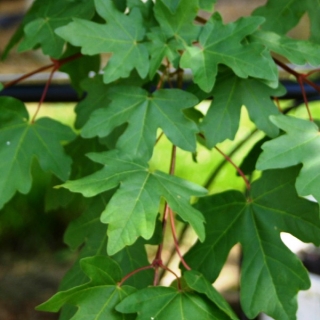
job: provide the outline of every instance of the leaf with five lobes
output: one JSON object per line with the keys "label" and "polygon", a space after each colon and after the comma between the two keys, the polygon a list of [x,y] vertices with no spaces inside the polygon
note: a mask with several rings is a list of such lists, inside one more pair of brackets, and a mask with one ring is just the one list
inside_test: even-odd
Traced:
{"label": "leaf with five lobes", "polygon": [[286,34],[290,30],[296,25],[297,25],[302,16],[306,12],[307,1],[293,0],[269,0],[265,5],[258,8],[253,12],[253,15],[265,17],[266,21],[261,27],[262,30],[274,31],[274,32],[282,34]]}
{"label": "leaf with five lobes", "polygon": [[318,205],[298,196],[293,185],[299,168],[295,167],[288,169],[266,171],[259,180],[255,181],[252,185],[250,198],[246,199],[239,191],[229,191],[201,199],[196,207],[204,213],[206,220],[206,241],[202,244],[196,244],[187,254],[185,258],[191,268],[200,271],[211,283],[216,279],[232,247],[239,241],[243,249],[243,258],[241,276],[241,303],[244,311],[249,318],[254,318],[261,311],[276,319],[295,319],[295,314],[297,310],[296,296],[299,290],[306,290],[310,285],[308,274],[301,262],[282,242],[280,238],[280,232],[286,232],[290,233],[304,242],[312,242],[316,245],[320,245],[320,223],[318,215]]}
{"label": "leaf with five lobes", "polygon": [[38,0],[32,5],[36,7],[32,11],[32,20],[25,25],[24,30],[25,35],[23,40],[19,46],[18,50],[21,51],[29,50],[34,48],[40,44],[44,54],[56,58],[60,57],[65,43],[63,39],[58,36],[54,32],[56,28],[63,26],[72,21],[73,18],[81,18],[90,19],[94,14],[94,7],[93,0],[86,0],[73,2],[60,0],[45,0],[47,1]]}
{"label": "leaf with five lobes", "polygon": [[[197,15],[197,12],[199,8],[198,1],[190,0],[179,0],[171,1],[165,0],[160,0],[156,2],[154,9],[155,18],[157,19],[161,28],[167,37],[168,39],[172,38],[182,45],[181,49],[183,49],[186,44],[191,44],[191,42],[196,40],[200,30],[199,26],[195,25],[193,22]],[[170,2],[170,6],[166,5]],[[170,11],[174,8],[174,12]]]}
{"label": "leaf with five lobes", "polygon": [[320,142],[319,129],[316,124],[307,120],[281,115],[271,117],[271,121],[281,129],[287,133],[262,145],[263,152],[259,158],[257,164],[257,170],[263,170],[277,168],[283,168],[302,163],[303,165],[295,184],[297,191],[300,196],[304,196],[313,195],[319,203],[320,201],[320,191],[319,187],[320,179],[320,159],[319,152]]}
{"label": "leaf with five lobes", "polygon": [[188,286],[196,292],[204,294],[221,310],[222,316],[219,317],[219,319],[224,319],[227,315],[227,319],[231,319],[234,320],[238,318],[234,313],[230,306],[226,301],[220,294],[204,276],[200,273],[192,270],[185,272],[183,276]]}
{"label": "leaf with five lobes", "polygon": [[139,10],[131,10],[129,16],[117,10],[111,0],[95,0],[96,8],[99,15],[107,21],[107,24],[99,24],[94,22],[81,19],[74,19],[74,21],[66,26],[56,29],[56,33],[61,37],[73,45],[81,47],[81,52],[86,55],[92,55],[109,52],[113,55],[108,61],[107,65],[104,69],[104,82],[109,83],[121,78],[127,78],[132,70],[136,69],[141,78],[145,78],[149,72],[148,53],[145,44],[141,43],[145,34],[145,29],[143,25],[143,20]]}
{"label": "leaf with five lobes", "polygon": [[294,64],[303,65],[308,63],[314,66],[318,66],[320,63],[320,57],[319,53],[320,49],[320,44],[313,43],[313,42],[294,39],[284,36],[279,35],[273,32],[259,30],[249,37],[251,42],[256,42],[260,43],[264,45],[270,50],[279,54],[285,57]]}
{"label": "leaf with five lobes", "polygon": [[280,112],[272,101],[270,96],[278,96],[284,94],[285,90],[281,85],[278,89],[273,89],[256,79],[242,79],[229,72],[225,72],[218,76],[216,84],[212,92],[214,98],[206,115],[200,127],[206,138],[207,147],[212,147],[226,139],[233,139],[238,129],[240,118],[241,106],[245,105],[249,113],[251,119],[259,129],[263,130],[268,136],[273,137],[277,136],[279,132],[278,128],[270,121],[269,116]]}
{"label": "leaf with five lobes", "polygon": [[108,229],[108,243],[107,252],[111,255],[116,253],[126,246],[133,244],[140,235],[147,240],[153,235],[160,202],[162,197],[167,201],[172,210],[176,212],[183,220],[191,224],[202,242],[205,236],[203,222],[203,218],[200,212],[192,207],[189,202],[190,196],[203,196],[207,191],[203,188],[188,181],[158,171],[154,172],[150,172],[144,161],[132,160],[130,158],[120,154],[117,149],[109,152],[98,154],[90,154],[89,157],[94,161],[101,163],[105,165],[103,169],[91,175],[79,180],[67,182],[62,186],[74,192],[80,192],[86,197],[93,196],[110,189],[120,186],[102,214],[101,221],[109,224]]}
{"label": "leaf with five lobes", "polygon": [[199,100],[195,96],[191,94],[178,89],[164,89],[158,90],[151,95],[144,89],[137,87],[128,87],[123,86],[111,88],[108,92],[108,98],[112,100],[108,107],[97,110],[92,114],[89,120],[83,128],[82,133],[82,137],[92,137],[96,135],[101,137],[108,135],[115,127],[127,122],[129,123],[128,127],[124,133],[119,139],[117,144],[117,148],[123,151],[145,159],[149,160],[152,155],[153,149],[156,141],[157,129],[160,127],[172,143],[185,150],[193,152],[196,150],[196,134],[198,131],[197,125],[183,114],[183,109],[189,108],[195,106]]}
{"label": "leaf with five lobes", "polygon": [[44,171],[49,171],[56,175],[61,180],[65,181],[69,176],[71,168],[71,160],[64,152],[61,142],[69,141],[75,138],[75,135],[70,128],[54,120],[47,118],[42,118],[38,120],[33,124],[28,122],[29,116],[23,102],[10,97],[0,97],[0,155],[1,159],[0,168],[0,195],[0,208],[18,191],[24,194],[30,190],[32,181],[31,172],[31,165],[35,156]]}
{"label": "leaf with five lobes", "polygon": [[200,47],[188,47],[181,59],[180,65],[184,68],[191,68],[194,78],[194,82],[198,84],[200,88],[206,92],[211,91],[215,83],[216,77],[218,70],[218,65],[222,64],[230,67],[237,76],[243,78],[253,77],[275,82],[279,81],[276,67],[274,63],[270,63],[271,57],[264,54],[264,47],[256,43],[252,43],[242,44],[243,39],[254,32],[263,23],[264,19],[260,17],[248,17],[239,19],[235,22],[224,25],[220,21],[212,19],[206,23],[201,32],[199,38]]}
{"label": "leaf with five lobes", "polygon": [[61,291],[57,293],[47,301],[35,309],[42,311],[57,312],[65,305],[74,305],[78,307],[78,311],[72,318],[72,320],[80,320],[84,319],[88,320],[109,319],[116,320],[133,319],[132,315],[126,316],[117,312],[114,307],[122,300],[136,291],[135,288],[127,286],[120,287],[116,284],[121,280],[121,271],[117,263],[107,257],[101,256],[96,256],[91,258],[86,258],[81,260],[81,267],[84,273],[90,278],[90,282],[65,291]]}
{"label": "leaf with five lobes", "polygon": [[203,319],[210,319],[229,320],[230,318],[225,314],[206,297],[192,292],[184,292],[172,287],[149,287],[132,294],[123,300],[120,304],[116,306],[116,310],[125,313],[137,313],[136,320],[148,320],[153,319],[157,320],[180,319],[186,320]]}

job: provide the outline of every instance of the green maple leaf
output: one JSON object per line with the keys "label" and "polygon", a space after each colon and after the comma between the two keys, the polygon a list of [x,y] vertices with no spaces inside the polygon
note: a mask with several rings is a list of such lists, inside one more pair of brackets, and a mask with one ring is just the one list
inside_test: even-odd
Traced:
{"label": "green maple leaf", "polygon": [[169,0],[163,1],[157,1],[154,8],[154,14],[157,21],[158,21],[161,28],[166,35],[168,39],[172,38],[183,45],[189,44],[196,39],[199,32],[199,26],[195,26],[193,22],[197,14],[199,8],[198,1],[183,0],[167,1]]}
{"label": "green maple leaf", "polygon": [[191,68],[194,78],[194,82],[198,84],[200,88],[206,92],[211,91],[214,86],[219,64],[228,65],[238,77],[244,78],[253,77],[262,79],[277,83],[277,71],[274,63],[271,63],[271,57],[264,52],[264,47],[256,43],[242,43],[245,37],[256,31],[257,28],[263,23],[264,19],[260,17],[249,17],[240,19],[235,22],[224,25],[219,21],[212,19],[206,23],[201,32],[199,38],[200,47],[188,47],[181,59],[180,65],[184,68]]}
{"label": "green maple leaf", "polygon": [[104,223],[108,223],[108,234],[109,238],[108,243],[107,250],[110,255],[114,254],[126,246],[133,244],[140,235],[147,240],[153,235],[161,197],[165,198],[172,210],[176,212],[181,218],[191,224],[201,240],[204,240],[204,231],[202,214],[189,204],[189,200],[192,195],[199,196],[206,194],[206,189],[174,176],[171,176],[161,172],[150,172],[146,166],[144,161],[135,160],[131,160],[128,156],[122,155],[116,150],[105,153],[97,154],[90,154],[89,156],[93,161],[101,163],[105,165],[103,169],[89,176],[79,180],[67,182],[62,186],[74,192],[80,192],[86,197],[90,197],[114,188],[120,186],[106,208],[102,213],[101,220]]}
{"label": "green maple leaf", "polygon": [[231,319],[228,315],[224,313],[211,301],[204,296],[191,292],[182,291],[172,287],[150,287],[131,294],[116,306],[116,310],[125,313],[137,313],[137,317],[134,319],[141,320],[159,319],[157,320],[177,319],[191,320],[198,319],[215,319],[224,320]]}
{"label": "green maple leaf", "polygon": [[44,171],[49,171],[56,175],[61,180],[65,181],[69,176],[71,168],[71,159],[65,154],[61,144],[62,141],[69,141],[74,139],[75,135],[69,127],[65,126],[58,122],[48,118],[42,118],[33,123],[28,122],[29,115],[23,103],[13,98],[5,97],[0,97],[0,155],[2,160],[0,166],[0,174],[1,178],[0,183],[0,208],[18,191],[25,194],[30,190],[32,181],[31,174],[31,163],[35,157]]}
{"label": "green maple leaf", "polygon": [[112,57],[108,61],[107,65],[104,69],[104,82],[109,83],[121,78],[127,78],[133,69],[136,69],[142,79],[147,76],[149,69],[148,51],[145,45],[140,42],[144,39],[145,31],[142,17],[139,10],[134,7],[128,16],[117,10],[111,0],[95,0],[96,9],[99,15],[108,22],[105,24],[99,24],[94,22],[81,19],[74,19],[74,21],[66,26],[57,29],[56,33],[61,37],[75,46],[80,46],[82,54],[89,55],[93,55],[101,53],[112,53]]}
{"label": "green maple leaf", "polygon": [[271,96],[278,96],[284,94],[285,90],[281,87],[273,89],[256,79],[242,79],[229,72],[225,72],[220,75],[212,92],[214,98],[206,115],[200,127],[206,138],[206,143],[210,148],[227,139],[233,139],[238,129],[240,118],[240,111],[243,104],[247,107],[251,120],[255,123],[258,128],[262,130],[271,137],[277,136],[279,132],[278,128],[270,121],[269,116],[273,114],[278,114],[279,112],[275,105],[271,100]]}
{"label": "green maple leaf", "polygon": [[315,123],[305,120],[282,115],[271,116],[271,121],[281,129],[287,133],[262,145],[263,152],[259,158],[257,164],[257,169],[262,170],[274,168],[282,168],[292,166],[302,162],[303,166],[296,181],[296,188],[299,195],[304,196],[313,195],[320,203],[320,191],[319,187],[320,179],[320,160],[317,152],[320,146],[319,129]]}
{"label": "green maple leaf", "polygon": [[299,65],[303,65],[309,63],[314,66],[318,66],[320,63],[320,57],[319,55],[320,45],[309,41],[298,40],[294,39],[284,36],[279,35],[273,32],[263,31],[258,31],[251,35],[250,40],[263,44],[271,51],[275,52],[287,58],[291,62]]}
{"label": "green maple leaf", "polygon": [[132,315],[126,316],[117,312],[114,307],[122,300],[137,290],[128,286],[118,287],[117,282],[121,281],[121,271],[117,263],[109,258],[101,256],[96,256],[92,258],[86,258],[81,260],[81,267],[84,273],[90,278],[90,282],[65,291],[61,291],[56,294],[47,301],[36,308],[38,310],[43,311],[58,312],[64,305],[69,304],[74,305],[78,307],[78,312],[71,318],[74,320],[87,319],[85,320],[111,319],[116,320],[133,319]]}
{"label": "green maple leaf", "polygon": [[197,39],[199,32],[199,27],[193,24],[198,8],[198,1],[180,0],[178,1],[157,1],[154,8],[155,14],[155,18],[159,21],[160,26],[151,29],[147,36],[151,41],[148,45],[149,51],[151,56],[150,61],[150,69],[149,74],[151,78],[155,75],[163,60],[166,58],[171,62],[173,66],[177,68],[179,66],[180,54],[178,51],[184,49],[186,45],[190,44]]}
{"label": "green maple leaf", "polygon": [[194,152],[196,148],[196,138],[195,134],[198,132],[197,125],[183,114],[183,109],[193,107],[198,101],[196,97],[191,94],[178,89],[166,89],[158,90],[151,95],[144,89],[137,87],[124,87],[112,87],[108,92],[108,97],[113,102],[106,108],[96,110],[92,115],[82,130],[82,137],[92,137],[96,135],[103,137],[108,135],[113,129],[122,124],[128,122],[129,124],[123,135],[118,139],[117,148],[134,155],[149,160],[152,154],[154,146],[156,140],[157,130],[160,127],[172,143],[185,150]]}
{"label": "green maple leaf", "polygon": [[272,31],[281,34],[285,34],[295,26],[299,21],[306,10],[307,1],[293,0],[269,0],[265,5],[258,8],[253,12],[253,15],[265,17],[266,19],[265,23],[260,27],[264,30]]}
{"label": "green maple leaf", "polygon": [[210,299],[222,312],[222,314],[227,315],[229,319],[238,319],[227,302],[205,277],[200,273],[193,270],[185,272],[183,276],[188,286],[195,291],[202,294],[206,295],[208,299]]}
{"label": "green maple leaf", "polygon": [[280,238],[280,232],[288,232],[305,242],[312,242],[316,245],[320,245],[320,222],[318,216],[318,205],[297,196],[293,183],[300,168],[266,171],[261,178],[252,184],[249,200],[237,191],[229,191],[202,199],[197,207],[202,211],[206,219],[206,241],[202,244],[196,244],[185,257],[191,268],[198,270],[211,282],[216,279],[227,257],[230,250],[239,241],[243,250],[243,258],[241,274],[241,306],[249,318],[253,318],[260,312],[264,312],[276,319],[294,319],[297,308],[296,297],[298,290],[306,290],[310,284],[307,272],[300,261],[282,242]]}
{"label": "green maple leaf", "polygon": [[92,0],[79,1],[49,0],[45,1],[39,0],[34,2],[33,6],[30,11],[30,14],[24,26],[24,38],[18,48],[20,52],[23,51],[32,49],[40,44],[44,54],[57,58],[60,57],[65,43],[63,39],[58,36],[54,32],[56,28],[63,26],[72,21],[73,18],[80,18],[91,19],[94,13],[94,6]]}

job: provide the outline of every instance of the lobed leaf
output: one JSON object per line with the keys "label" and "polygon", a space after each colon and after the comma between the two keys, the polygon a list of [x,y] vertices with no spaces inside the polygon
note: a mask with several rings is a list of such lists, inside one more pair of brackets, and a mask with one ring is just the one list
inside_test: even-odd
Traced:
{"label": "lobed leaf", "polygon": [[18,191],[25,194],[30,190],[32,181],[31,172],[31,163],[35,157],[44,171],[50,171],[60,179],[64,181],[68,178],[71,170],[71,160],[65,153],[60,142],[70,141],[76,137],[70,128],[54,120],[47,118],[41,118],[34,123],[28,123],[29,116],[25,107],[22,102],[13,98],[5,97],[0,97],[0,155],[2,159],[0,166],[0,173],[1,177],[0,184],[0,208]]}
{"label": "lobed leaf", "polygon": [[271,57],[265,54],[263,46],[253,43],[242,44],[245,37],[255,32],[258,27],[263,23],[264,19],[260,17],[249,17],[247,18],[241,18],[235,22],[224,25],[219,21],[212,19],[206,23],[201,32],[199,38],[200,47],[187,47],[181,59],[181,67],[191,69],[194,77],[194,82],[198,84],[200,88],[206,92],[211,91],[214,85],[218,71],[218,65],[222,64],[230,67],[237,76],[241,78],[248,78],[249,76],[277,83],[277,71],[273,62],[270,61]]}
{"label": "lobed leaf", "polygon": [[105,24],[99,24],[95,22],[80,19],[76,19],[66,26],[56,29],[56,33],[61,37],[73,45],[81,47],[81,52],[86,55],[93,55],[103,53],[113,53],[104,70],[103,78],[105,83],[110,83],[120,78],[124,78],[128,77],[133,69],[136,69],[141,78],[145,78],[149,72],[148,53],[145,43],[141,43],[145,34],[145,29],[143,25],[143,20],[139,10],[131,10],[129,16],[117,10],[114,4],[111,0],[95,0],[96,9],[99,15],[108,22]]}
{"label": "lobed leaf", "polygon": [[194,269],[200,271],[211,283],[216,279],[226,259],[231,248],[238,242],[242,245],[243,253],[243,258],[241,274],[241,301],[242,307],[248,317],[253,318],[263,311],[275,319],[294,319],[297,308],[296,295],[299,290],[306,290],[310,285],[308,275],[301,262],[280,240],[280,232],[288,232],[305,242],[312,242],[318,246],[320,242],[320,222],[318,216],[318,205],[297,196],[293,183],[300,168],[295,167],[289,169],[268,171],[264,172],[261,178],[252,184],[250,196],[247,200],[239,191],[229,191],[201,199],[197,207],[202,211],[206,219],[206,241],[202,244],[196,244],[185,257],[188,264]]}
{"label": "lobed leaf", "polygon": [[184,116],[183,110],[194,106],[198,101],[196,97],[191,94],[178,89],[164,89],[158,90],[151,95],[146,90],[136,87],[124,86],[120,87],[116,86],[108,90],[107,97],[112,101],[107,108],[96,110],[91,116],[82,131],[82,137],[92,137],[96,135],[103,137],[109,134],[113,129],[122,124],[128,122],[128,127],[120,138],[117,144],[117,148],[134,156],[148,160],[151,158],[157,135],[157,130],[160,126],[171,142],[179,147],[188,151],[194,152],[196,148],[196,134],[198,130],[196,124],[192,121]]}
{"label": "lobed leaf", "polygon": [[279,96],[284,94],[284,88],[281,86],[275,89],[271,88],[262,82],[256,79],[242,79],[229,72],[225,72],[218,76],[216,84],[212,92],[214,98],[206,115],[200,127],[205,136],[208,147],[213,147],[218,143],[228,139],[233,139],[238,129],[240,118],[241,107],[245,105],[248,110],[251,119],[259,129],[263,130],[268,136],[273,137],[277,136],[279,131],[269,118],[270,115],[278,114],[279,112],[275,105],[271,100],[271,96]]}
{"label": "lobed leaf", "polygon": [[204,231],[202,215],[189,204],[189,200],[192,195],[201,196],[207,193],[205,189],[192,183],[176,177],[159,172],[150,172],[142,160],[134,160],[123,155],[118,150],[99,154],[90,154],[92,160],[105,165],[103,169],[87,177],[74,181],[69,181],[62,186],[74,192],[79,192],[88,197],[93,196],[110,189],[120,186],[108,204],[101,217],[101,222],[109,224],[108,229],[108,236],[109,238],[107,250],[110,255],[114,254],[126,246],[133,244],[140,235],[147,240],[153,235],[161,198],[165,198],[172,210],[176,212],[183,220],[188,222],[195,230],[201,240],[204,240]]}

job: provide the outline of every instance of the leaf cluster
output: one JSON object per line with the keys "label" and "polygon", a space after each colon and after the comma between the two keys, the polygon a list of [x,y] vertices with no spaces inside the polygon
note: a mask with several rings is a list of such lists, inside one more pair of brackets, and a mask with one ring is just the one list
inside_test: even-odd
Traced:
{"label": "leaf cluster", "polygon": [[[49,192],[48,207],[71,206],[80,199],[82,206],[78,217],[68,226],[64,241],[74,250],[79,250],[79,257],[62,282],[58,293],[37,308],[57,313],[62,308],[61,319],[238,319],[230,306],[212,285],[217,278],[233,246],[240,243],[243,254],[240,281],[240,298],[243,311],[252,318],[263,312],[277,319],[294,319],[297,309],[296,297],[299,290],[306,290],[310,285],[308,275],[301,262],[281,241],[280,232],[288,232],[305,242],[320,244],[319,205],[304,198],[311,195],[320,202],[319,129],[316,122],[288,115],[272,101],[287,93],[280,81],[275,53],[293,64],[318,66],[320,62],[320,27],[317,21],[320,6],[317,0],[298,1],[270,0],[248,16],[226,24],[215,8],[215,0],[120,0],[35,0],[5,51],[3,57],[18,43],[18,52],[39,48],[54,61],[56,67],[69,74],[71,82],[79,95],[86,94],[75,108],[75,129],[49,118],[40,118],[30,113],[24,103],[11,97],[0,96],[0,208],[8,205],[16,192],[27,194],[32,186],[31,165],[36,160],[43,171],[52,172],[56,186]],[[223,164],[207,177],[211,183],[204,186],[175,175],[176,165],[176,150],[200,162],[199,150],[212,150],[231,139],[236,144],[243,107],[247,110],[251,124],[263,139],[254,146],[251,134],[236,146],[234,152],[247,143],[244,174],[237,168],[246,182],[247,190],[235,190],[230,182],[226,191],[216,192],[215,178]],[[181,277],[166,266],[161,255],[167,223],[171,223],[174,249],[180,254],[174,226],[181,223],[193,229],[197,238],[195,245],[181,258]],[[310,40],[296,40],[287,35],[306,12],[310,18]],[[169,159],[170,169],[154,168],[154,158],[165,138],[167,147],[163,151],[163,159]],[[159,286],[160,269],[172,272],[178,280],[169,287]],[[155,257],[147,249],[150,245],[158,247]],[[211,17],[205,20],[200,16],[205,10]],[[207,109],[198,104],[210,100]],[[308,75],[296,79],[301,83]]]}

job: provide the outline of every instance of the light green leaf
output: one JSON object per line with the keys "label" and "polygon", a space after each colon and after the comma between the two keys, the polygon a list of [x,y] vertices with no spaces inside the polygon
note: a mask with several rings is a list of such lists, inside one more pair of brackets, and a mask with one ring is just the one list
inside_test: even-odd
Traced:
{"label": "light green leaf", "polygon": [[320,48],[320,44],[316,44],[312,42],[293,39],[288,37],[279,35],[273,32],[263,31],[258,31],[249,37],[251,41],[260,43],[266,46],[269,50],[279,54],[283,56],[294,64],[303,65],[308,63],[314,66],[318,66],[320,63],[320,58],[319,54]]}
{"label": "light green leaf", "polygon": [[290,30],[296,25],[297,25],[303,14],[305,13],[307,1],[295,0],[269,0],[265,5],[258,8],[253,12],[253,15],[260,16],[264,17],[266,20],[264,24],[260,27],[264,30],[272,31],[281,34],[285,34]]}
{"label": "light green leaf", "polygon": [[65,42],[59,37],[54,32],[56,28],[63,26],[72,21],[73,18],[80,18],[91,19],[94,13],[94,9],[93,0],[77,1],[75,2],[58,0],[46,0],[48,1],[36,0],[31,11],[32,16],[27,20],[31,20],[25,25],[24,30],[25,36],[19,47],[19,52],[32,49],[40,44],[44,54],[57,58],[61,56]]}
{"label": "light green leaf", "polygon": [[297,308],[296,296],[299,290],[306,290],[310,285],[307,272],[300,261],[282,242],[280,238],[280,232],[288,232],[305,242],[312,242],[316,245],[320,245],[320,222],[318,216],[318,205],[297,196],[293,183],[300,168],[296,167],[284,170],[276,170],[264,172],[262,177],[252,184],[248,200],[239,191],[229,191],[201,199],[197,207],[202,211],[206,219],[206,241],[202,244],[197,243],[185,257],[191,268],[199,271],[211,282],[215,280],[227,258],[229,251],[239,241],[243,250],[243,258],[241,274],[241,305],[247,316],[253,318],[263,311],[275,319],[294,319]]}
{"label": "light green leaf", "polygon": [[198,99],[191,94],[178,89],[166,89],[158,90],[151,95],[144,89],[137,87],[122,87],[109,88],[107,96],[113,102],[106,108],[96,110],[91,116],[89,120],[83,128],[82,133],[82,137],[92,137],[96,135],[103,137],[109,134],[113,129],[122,124],[128,122],[128,127],[120,138],[117,144],[117,148],[132,155],[149,160],[152,155],[153,149],[156,141],[157,129],[160,127],[172,143],[185,150],[194,152],[196,148],[196,133],[198,132],[197,125],[192,121],[185,117],[182,110],[197,105]]}
{"label": "light green leaf", "polygon": [[101,256],[97,256],[92,258],[86,258],[81,260],[81,267],[84,273],[90,278],[90,282],[68,290],[59,292],[47,301],[36,308],[37,310],[44,311],[56,312],[66,304],[78,306],[78,310],[71,320],[79,320],[84,319],[88,320],[109,319],[116,320],[133,319],[132,316],[125,316],[119,313],[115,310],[115,306],[127,296],[135,292],[134,288],[128,286],[120,287],[116,284],[121,280],[121,271],[117,263],[109,258]]}
{"label": "light green leaf", "polygon": [[[221,311],[227,319],[237,319],[239,318],[235,315],[230,306],[226,301],[220,294],[204,276],[200,273],[194,270],[185,272],[183,276],[186,281],[187,285],[192,289],[199,293],[205,294]],[[222,319],[222,317],[218,319]]]}
{"label": "light green leaf", "polygon": [[222,320],[231,319],[224,314],[210,301],[206,298],[191,292],[184,292],[171,287],[149,287],[132,294],[123,300],[115,309],[123,313],[137,313],[136,320],[146,320],[155,319],[159,320],[176,319],[192,320],[197,319],[217,319]]}
{"label": "light green leaf", "polygon": [[100,24],[90,21],[79,19],[74,19],[74,21],[66,26],[57,29],[56,33],[61,37],[75,46],[80,46],[82,54],[91,55],[110,52],[112,56],[108,61],[107,65],[104,69],[104,82],[109,83],[121,78],[127,78],[132,70],[136,69],[141,78],[145,78],[149,72],[148,53],[145,44],[141,43],[145,34],[145,29],[143,26],[143,20],[139,10],[132,10],[129,15],[126,15],[115,8],[114,3],[110,0],[95,0],[96,8],[100,16],[107,21],[107,24]]}
{"label": "light green leaf", "polygon": [[304,196],[313,195],[320,203],[320,191],[319,187],[320,179],[320,159],[318,153],[320,145],[319,129],[315,123],[305,120],[282,115],[271,116],[271,121],[281,129],[286,132],[286,134],[263,144],[262,149],[264,150],[258,160],[257,169],[262,170],[276,168],[283,168],[302,163],[303,166],[296,181],[296,188],[299,195]]}
{"label": "light green leaf", "polygon": [[32,180],[31,173],[31,164],[35,157],[44,171],[49,171],[56,175],[61,180],[65,181],[69,176],[71,168],[71,160],[64,152],[61,143],[74,139],[75,135],[70,128],[54,120],[47,118],[42,118],[33,123],[28,122],[29,116],[25,107],[21,101],[8,97],[0,97],[0,155],[1,159],[0,168],[0,174],[1,178],[0,183],[0,208],[18,191],[24,194],[29,192]]}
{"label": "light green leaf", "polygon": [[[181,1],[182,0],[158,0],[161,2],[169,9],[172,14],[174,14],[176,11]],[[192,1],[188,1],[191,2],[195,2],[194,0],[190,0]]]}
{"label": "light green leaf", "polygon": [[205,237],[202,216],[200,212],[196,210],[189,204],[189,200],[192,195],[201,196],[207,193],[205,189],[185,180],[159,172],[150,172],[144,162],[133,160],[121,154],[116,150],[110,152],[98,154],[91,154],[90,158],[94,161],[101,163],[105,165],[103,169],[89,176],[79,180],[67,182],[62,186],[74,192],[79,192],[88,197],[93,196],[110,189],[120,186],[102,214],[101,221],[109,224],[108,229],[108,234],[109,238],[107,250],[110,255],[114,254],[126,246],[133,244],[140,235],[147,240],[153,235],[161,197],[165,198],[172,210],[176,212],[181,218],[191,224],[202,241]]}
{"label": "light green leaf", "polygon": [[234,139],[236,133],[240,122],[240,112],[243,105],[247,107],[251,120],[255,123],[257,127],[265,132],[269,136],[274,137],[278,135],[279,131],[275,125],[269,119],[270,115],[279,113],[278,109],[272,101],[270,96],[278,96],[285,93],[283,87],[273,89],[256,79],[240,79],[231,72],[225,72],[218,76],[216,84],[212,92],[214,98],[206,115],[200,127],[206,138],[206,143],[209,148],[213,147],[218,143],[228,139]]}
{"label": "light green leaf", "polygon": [[270,57],[264,53],[264,47],[258,44],[250,43],[242,43],[245,37],[256,31],[259,26],[264,20],[259,17],[249,17],[240,19],[235,22],[224,25],[219,21],[212,19],[204,26],[200,34],[199,41],[200,47],[188,47],[181,59],[181,67],[186,68],[191,68],[194,78],[194,82],[198,84],[200,88],[206,92],[211,91],[215,83],[217,73],[219,64],[228,65],[238,77],[244,78],[253,77],[275,82],[276,84],[278,75],[276,68]]}

